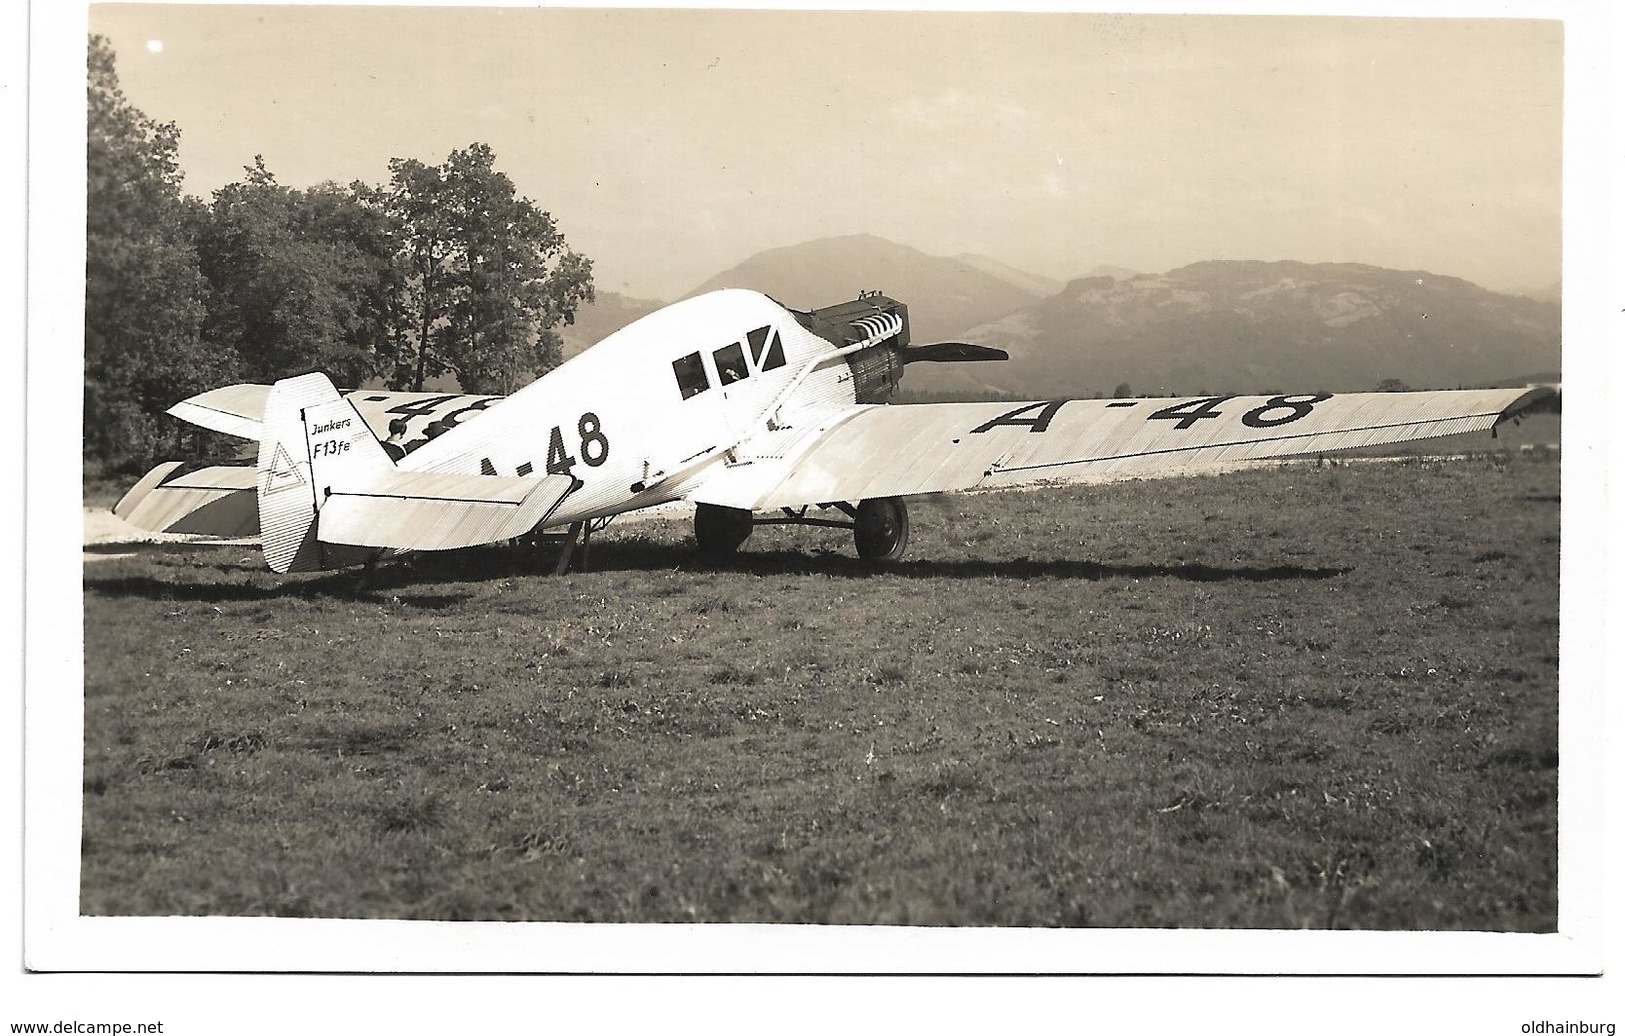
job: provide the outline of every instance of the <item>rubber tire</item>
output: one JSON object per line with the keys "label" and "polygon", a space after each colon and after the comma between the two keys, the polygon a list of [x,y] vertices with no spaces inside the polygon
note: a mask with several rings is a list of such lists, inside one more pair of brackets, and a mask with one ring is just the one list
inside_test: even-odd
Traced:
{"label": "rubber tire", "polygon": [[699,553],[706,558],[720,559],[732,556],[751,535],[754,523],[751,511],[701,503],[696,506],[694,522],[695,539]]}
{"label": "rubber tire", "polygon": [[859,557],[872,563],[887,564],[900,560],[907,549],[910,525],[907,507],[902,499],[894,497],[865,500],[858,504],[855,517],[854,538]]}

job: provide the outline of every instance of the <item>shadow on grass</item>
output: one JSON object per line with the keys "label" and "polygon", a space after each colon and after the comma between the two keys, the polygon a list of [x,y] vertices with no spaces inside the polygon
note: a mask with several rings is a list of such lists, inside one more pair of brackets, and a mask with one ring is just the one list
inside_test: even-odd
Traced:
{"label": "shadow on grass", "polygon": [[1259,582],[1331,578],[1347,573],[1346,568],[1314,568],[1286,565],[1262,567],[1224,567],[1193,563],[1165,564],[1108,564],[1086,560],[1014,558],[1002,559],[929,559],[907,560],[880,568],[858,559],[837,555],[810,556],[786,552],[745,553],[722,564],[706,564],[690,556],[686,569],[745,572],[756,575],[811,574],[850,578],[872,578],[882,576],[929,579],[975,579],[997,577],[1013,579],[1066,579],[1091,580],[1167,578],[1193,582],[1217,582],[1235,580]]}
{"label": "shadow on grass", "polygon": [[[920,558],[879,567],[858,558],[833,552],[745,551],[719,562],[701,558],[690,544],[632,539],[593,544],[586,573],[689,572],[730,572],[753,575],[813,575],[836,578],[979,579],[996,577],[1026,580],[1063,579],[1095,581],[1121,579],[1174,579],[1189,582],[1324,580],[1346,574],[1347,568],[1286,565],[1225,567],[1194,563],[1162,564],[1109,564],[1086,560],[1015,558],[942,559]],[[85,590],[105,596],[209,602],[315,598],[373,601],[423,609],[449,608],[472,598],[473,592],[397,596],[395,592],[425,585],[480,582],[551,575],[557,554],[547,549],[488,547],[415,555],[410,561],[382,564],[364,578],[359,568],[313,577],[280,577],[254,572],[253,581],[191,582],[136,576],[85,580]],[[219,567],[222,572],[242,572],[241,568]]]}
{"label": "shadow on grass", "polygon": [[1106,564],[1087,560],[1015,558],[916,558],[881,566],[838,552],[753,551],[748,548],[727,559],[716,561],[699,556],[691,543],[662,543],[638,538],[593,545],[589,572],[667,571],[732,572],[754,575],[803,575],[863,579],[885,576],[926,579],[977,579],[995,577],[1019,579],[1074,579],[1089,580],[1167,578],[1196,582],[1238,580],[1258,582],[1332,578],[1350,571],[1345,568],[1314,568],[1290,565],[1222,567],[1195,563],[1163,564]]}
{"label": "shadow on grass", "polygon": [[[987,559],[914,559],[879,567],[850,555],[821,552],[806,554],[797,550],[744,550],[726,560],[708,560],[696,553],[691,543],[667,544],[639,539],[594,544],[586,572],[735,572],[744,575],[814,575],[863,580],[885,576],[923,580],[979,580],[993,576],[1023,580],[1101,580],[1161,578],[1207,583],[1226,581],[1324,580],[1346,573],[1345,568],[1306,568],[1290,565],[1227,568],[1188,562],[1175,565],[1109,565],[1085,560]],[[492,580],[552,573],[552,550],[525,554],[503,549],[481,549],[423,558],[412,568],[394,567],[379,571],[374,586],[404,586],[421,581],[452,580]]]}

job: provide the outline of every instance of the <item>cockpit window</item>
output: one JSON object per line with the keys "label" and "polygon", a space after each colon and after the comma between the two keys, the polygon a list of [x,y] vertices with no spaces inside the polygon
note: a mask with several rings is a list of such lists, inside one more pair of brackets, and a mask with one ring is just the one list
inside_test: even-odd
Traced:
{"label": "cockpit window", "polygon": [[770,326],[765,326],[749,332],[747,336],[752,357],[756,362],[759,370],[764,372],[784,366],[786,362],[782,343],[778,331]]}
{"label": "cockpit window", "polygon": [[683,399],[687,399],[707,390],[710,386],[701,355],[696,351],[672,362],[673,368]]}
{"label": "cockpit window", "polygon": [[725,386],[743,379],[749,375],[749,368],[746,363],[743,349],[740,343],[736,342],[713,352],[720,383]]}

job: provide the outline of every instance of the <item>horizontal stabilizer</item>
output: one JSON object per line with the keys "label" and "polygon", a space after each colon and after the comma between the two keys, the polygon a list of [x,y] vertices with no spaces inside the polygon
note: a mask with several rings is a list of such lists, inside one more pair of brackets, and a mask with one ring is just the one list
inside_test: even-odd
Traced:
{"label": "horizontal stabilizer", "polygon": [[1005,350],[962,342],[940,342],[901,349],[899,354],[902,364],[924,361],[937,362],[999,361],[1010,359]]}
{"label": "horizontal stabilizer", "polygon": [[170,415],[207,429],[255,441],[262,437],[262,416],[270,386],[255,384],[237,384],[216,389],[194,396],[175,404],[166,412]]}
{"label": "horizontal stabilizer", "polygon": [[201,535],[225,538],[252,538],[259,534],[254,468],[245,466],[216,466],[183,473],[181,462],[168,462],[154,468],[115,504],[114,513],[137,527],[152,532]]}
{"label": "horizontal stabilizer", "polygon": [[[502,399],[498,396],[358,389],[343,394],[378,439],[391,437],[409,452],[435,436],[475,418]],[[272,386],[243,383],[207,391],[172,405],[167,414],[213,431],[256,441],[264,438],[264,412]]]}
{"label": "horizontal stabilizer", "polygon": [[369,480],[353,491],[334,487],[320,506],[317,537],[324,543],[416,550],[444,550],[479,545],[524,535],[546,520],[575,486],[575,480],[566,475],[550,475],[543,478],[447,474],[395,471]]}

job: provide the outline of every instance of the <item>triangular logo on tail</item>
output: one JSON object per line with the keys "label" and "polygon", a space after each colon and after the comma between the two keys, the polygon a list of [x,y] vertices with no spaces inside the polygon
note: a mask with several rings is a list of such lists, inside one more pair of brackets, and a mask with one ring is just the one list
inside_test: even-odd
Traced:
{"label": "triangular logo on tail", "polygon": [[266,493],[273,493],[286,488],[301,486],[305,483],[304,477],[283,443],[278,442],[270,465],[267,470]]}

